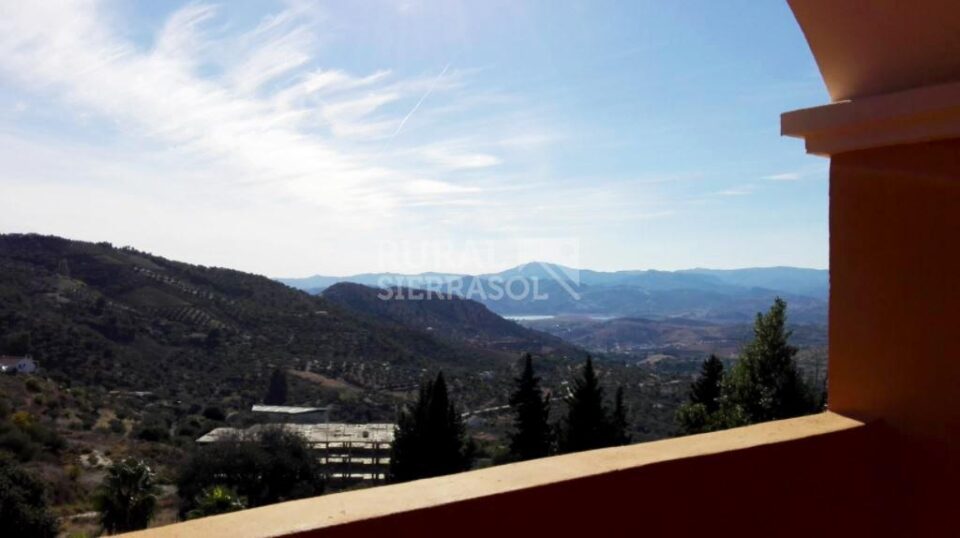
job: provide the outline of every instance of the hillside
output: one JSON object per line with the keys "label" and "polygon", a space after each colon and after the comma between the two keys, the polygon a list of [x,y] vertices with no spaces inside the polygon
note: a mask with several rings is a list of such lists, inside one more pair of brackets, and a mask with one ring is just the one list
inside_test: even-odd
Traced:
{"label": "hillside", "polygon": [[271,367],[318,371],[370,388],[416,383],[424,369],[445,369],[452,372],[493,369],[515,355],[476,346],[465,346],[398,323],[383,323],[371,316],[357,316],[322,297],[312,296],[260,276],[230,270],[183,264],[131,249],[34,235],[1,235],[0,244],[0,351],[33,355],[49,373],[66,382],[89,383],[108,388],[157,391],[164,396],[186,400],[214,396],[231,399],[240,407],[259,398]]}
{"label": "hillside", "polygon": [[321,295],[324,299],[355,314],[384,322],[389,321],[413,329],[426,331],[440,338],[478,347],[507,351],[582,356],[582,352],[559,338],[527,328],[499,316],[480,303],[454,295],[402,288],[384,290],[353,283],[338,283],[326,289]]}

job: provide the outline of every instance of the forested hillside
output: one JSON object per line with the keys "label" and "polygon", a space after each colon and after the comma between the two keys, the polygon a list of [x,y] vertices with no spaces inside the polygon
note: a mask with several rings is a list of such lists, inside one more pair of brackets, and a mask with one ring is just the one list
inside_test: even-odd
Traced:
{"label": "forested hillside", "polygon": [[555,336],[527,328],[499,316],[478,302],[453,295],[405,288],[379,289],[358,284],[343,282],[329,287],[322,294],[323,298],[360,316],[366,316],[381,322],[391,322],[414,329],[427,331],[441,338],[457,341],[465,344],[506,351],[528,352],[572,357],[583,355],[582,351]]}
{"label": "forested hillside", "polygon": [[272,366],[324,372],[370,386],[388,386],[417,381],[421,369],[473,370],[496,367],[508,355],[474,346],[464,346],[397,323],[381,323],[369,316],[357,316],[324,299],[288,287],[267,278],[231,270],[183,264],[127,248],[32,235],[4,235],[0,239],[0,327],[2,351],[11,354],[32,354],[51,375],[68,382],[91,383],[108,388],[157,391],[160,395],[185,399],[213,395],[245,401],[257,399]]}

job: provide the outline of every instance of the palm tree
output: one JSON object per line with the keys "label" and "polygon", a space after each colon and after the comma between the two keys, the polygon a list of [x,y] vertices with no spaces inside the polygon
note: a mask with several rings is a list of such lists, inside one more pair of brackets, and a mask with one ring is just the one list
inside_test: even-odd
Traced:
{"label": "palm tree", "polygon": [[105,531],[109,533],[127,532],[146,528],[156,509],[158,489],[154,482],[154,474],[150,467],[143,461],[131,458],[114,464],[108,469],[107,474],[97,491],[94,499],[96,507],[101,514],[101,523]]}

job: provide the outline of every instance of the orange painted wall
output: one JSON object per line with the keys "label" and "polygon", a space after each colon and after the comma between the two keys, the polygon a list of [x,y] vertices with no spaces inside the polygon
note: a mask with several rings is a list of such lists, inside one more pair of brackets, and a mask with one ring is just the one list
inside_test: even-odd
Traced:
{"label": "orange painted wall", "polygon": [[956,509],[960,479],[957,456],[960,451],[960,140],[873,149],[836,155],[832,158],[830,196],[831,265],[829,406],[833,411],[860,419],[880,419],[888,430],[895,452],[885,468],[894,481],[895,491],[883,492],[887,496],[902,495],[899,511],[913,534],[937,535],[957,527],[948,514]]}
{"label": "orange painted wall", "polygon": [[878,516],[890,512],[876,492],[887,490],[884,476],[876,470],[882,466],[883,443],[877,437],[877,430],[867,427],[789,442],[672,461],[451,504],[370,519],[296,535],[329,538],[368,536],[544,536],[739,536],[752,537],[877,536],[893,527]]}

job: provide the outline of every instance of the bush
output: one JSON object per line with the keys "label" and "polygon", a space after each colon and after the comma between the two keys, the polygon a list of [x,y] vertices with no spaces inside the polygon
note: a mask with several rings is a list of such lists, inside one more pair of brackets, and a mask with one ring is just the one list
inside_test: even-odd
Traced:
{"label": "bush", "polygon": [[0,435],[0,451],[6,451],[22,462],[30,461],[34,456],[38,448],[26,433],[19,429],[9,429]]}
{"label": "bush", "polygon": [[141,425],[136,434],[136,437],[141,440],[153,442],[163,442],[169,440],[169,430],[163,425],[154,423],[150,424]]}
{"label": "bush", "polygon": [[6,459],[0,457],[0,526],[5,536],[28,536],[41,538],[56,537],[58,530],[56,520],[48,509],[45,490],[42,484],[25,471]]}
{"label": "bush", "polygon": [[188,512],[187,519],[193,519],[245,509],[247,505],[245,499],[237,495],[235,491],[225,486],[217,485],[203,491],[194,502],[196,508]]}
{"label": "bush", "polygon": [[202,413],[204,417],[210,420],[221,422],[225,420],[226,416],[223,410],[218,407],[214,406],[209,406],[204,409]]}
{"label": "bush", "polygon": [[123,422],[119,418],[115,418],[110,420],[109,425],[110,431],[115,434],[123,434],[126,432],[126,428]]}
{"label": "bush", "polygon": [[34,378],[28,378],[25,384],[26,389],[30,392],[34,393],[38,393],[42,391],[42,388],[39,382]]}
{"label": "bush", "polygon": [[317,459],[305,439],[298,434],[279,428],[268,428],[255,437],[224,440],[198,449],[184,467],[177,484],[181,499],[181,515],[185,515],[191,510],[198,508],[198,499],[202,497],[204,490],[217,486],[223,486],[246,498],[249,506],[254,507],[289,500],[319,495],[324,490],[324,478]]}

